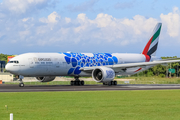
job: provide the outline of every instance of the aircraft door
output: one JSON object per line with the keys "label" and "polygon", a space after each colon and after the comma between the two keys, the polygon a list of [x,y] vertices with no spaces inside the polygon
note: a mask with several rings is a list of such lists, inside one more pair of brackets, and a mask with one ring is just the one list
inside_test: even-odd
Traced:
{"label": "aircraft door", "polygon": [[55,67],[58,68],[60,67],[60,60],[57,58],[55,58]]}
{"label": "aircraft door", "polygon": [[34,68],[34,62],[32,58],[29,58],[29,64],[30,68]]}
{"label": "aircraft door", "polygon": [[46,62],[46,65],[48,74],[53,75],[55,71],[54,67],[53,66],[53,62]]}
{"label": "aircraft door", "polygon": [[60,74],[57,74],[61,76],[62,75],[67,75],[67,70],[68,70],[67,66],[67,62],[63,59],[65,58],[60,58],[58,59],[59,63],[59,68],[57,72]]}
{"label": "aircraft door", "polygon": [[59,64],[61,68],[67,68],[67,62],[63,60],[65,59],[61,58],[59,60]]}
{"label": "aircraft door", "polygon": [[122,64],[125,62],[121,59],[123,58],[119,58],[119,62],[117,63]]}

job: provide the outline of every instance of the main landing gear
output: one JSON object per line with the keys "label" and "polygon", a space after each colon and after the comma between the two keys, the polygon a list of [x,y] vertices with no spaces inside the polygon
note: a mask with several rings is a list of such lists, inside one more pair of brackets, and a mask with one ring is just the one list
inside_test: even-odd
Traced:
{"label": "main landing gear", "polygon": [[108,82],[104,82],[103,85],[109,85],[109,86],[113,85],[117,85],[117,81],[112,81]]}
{"label": "main landing gear", "polygon": [[75,81],[72,81],[70,82],[71,86],[75,85],[73,86],[79,86],[84,85],[84,81],[80,81],[78,76],[74,77],[75,79]]}

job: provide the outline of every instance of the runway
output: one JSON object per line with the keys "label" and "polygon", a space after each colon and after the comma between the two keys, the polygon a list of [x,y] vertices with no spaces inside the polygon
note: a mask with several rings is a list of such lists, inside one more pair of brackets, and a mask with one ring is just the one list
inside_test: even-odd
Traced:
{"label": "runway", "polygon": [[178,84],[145,84],[120,84],[116,86],[112,86],[98,85],[89,85],[79,86],[61,85],[25,85],[25,87],[19,87],[18,84],[14,85],[3,84],[1,85],[0,86],[0,92],[35,92],[52,91],[101,91],[118,90],[158,90],[175,89],[180,89],[180,85]]}

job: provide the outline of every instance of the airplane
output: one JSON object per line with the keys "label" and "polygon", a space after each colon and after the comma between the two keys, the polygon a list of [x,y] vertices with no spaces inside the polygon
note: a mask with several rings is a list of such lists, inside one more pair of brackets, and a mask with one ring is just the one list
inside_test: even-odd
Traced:
{"label": "airplane", "polygon": [[180,60],[162,60],[156,57],[156,53],[161,29],[162,23],[158,23],[155,27],[152,35],[141,54],[123,53],[74,53],[70,52],[62,53],[27,53],[19,55],[13,58],[6,64],[5,69],[11,73],[19,76],[20,80],[19,86],[24,88],[24,84],[22,80],[25,77],[35,77],[38,81],[43,82],[49,82],[54,80],[58,76],[72,76],[76,79],[70,82],[70,85],[84,85],[84,81],[80,81],[78,77],[88,76],[92,76],[93,80],[97,82],[103,83],[103,85],[117,85],[117,81],[113,81],[116,75],[132,75],[137,73],[148,69],[158,64],[165,64],[175,62],[180,62]]}

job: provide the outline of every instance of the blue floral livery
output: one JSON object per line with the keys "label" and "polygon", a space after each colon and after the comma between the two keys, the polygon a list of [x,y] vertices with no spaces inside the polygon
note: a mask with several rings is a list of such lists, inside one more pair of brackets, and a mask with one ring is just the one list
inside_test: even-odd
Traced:
{"label": "blue floral livery", "polygon": [[81,53],[62,53],[66,56],[64,56],[65,60],[67,63],[67,64],[71,64],[72,66],[73,67],[68,70],[68,75],[75,73],[73,74],[78,75],[81,73],[81,70],[78,70],[82,67],[91,67],[98,66],[113,65],[118,63],[118,60],[116,56],[114,56],[110,53],[93,53],[93,56],[89,56],[85,54]]}

